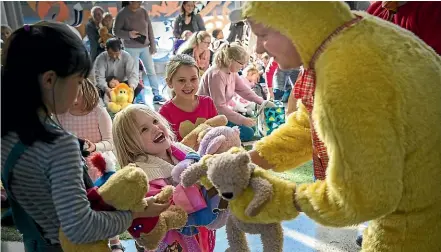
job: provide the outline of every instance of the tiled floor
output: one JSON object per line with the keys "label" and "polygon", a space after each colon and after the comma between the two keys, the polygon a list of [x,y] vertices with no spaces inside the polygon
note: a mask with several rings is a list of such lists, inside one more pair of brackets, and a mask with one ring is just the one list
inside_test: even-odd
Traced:
{"label": "tiled floor", "polygon": [[[336,229],[330,228],[326,228],[316,224],[303,214],[296,218],[295,220],[283,223],[284,233],[284,251],[294,252],[355,252],[360,250],[355,244],[355,240],[357,233],[357,229],[355,228]],[[217,232],[215,252],[223,252],[228,246],[224,227]],[[8,252],[22,252],[24,251],[22,243],[2,242],[1,251]],[[259,236],[257,235],[247,235],[251,252],[261,252],[262,248]],[[127,250],[127,252],[136,252],[133,240],[123,241],[123,243]]]}

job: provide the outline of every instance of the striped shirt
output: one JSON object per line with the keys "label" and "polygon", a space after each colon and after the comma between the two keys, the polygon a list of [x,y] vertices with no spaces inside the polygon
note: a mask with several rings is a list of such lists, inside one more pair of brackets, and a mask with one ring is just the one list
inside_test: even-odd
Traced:
{"label": "striped shirt", "polygon": [[[23,208],[37,223],[42,228],[44,237],[54,244],[59,243],[59,230],[60,226],[69,240],[74,243],[87,243],[106,239],[122,233],[131,226],[132,216],[129,211],[105,212],[97,212],[92,210],[86,196],[86,191],[83,179],[82,160],[78,140],[72,135],[63,132],[63,135],[56,139],[53,144],[38,142],[29,147],[17,162],[13,169],[13,175],[11,183],[11,190],[18,202]],[[2,138],[1,153],[1,165],[2,171],[9,153],[18,139],[16,133],[11,133]]]}

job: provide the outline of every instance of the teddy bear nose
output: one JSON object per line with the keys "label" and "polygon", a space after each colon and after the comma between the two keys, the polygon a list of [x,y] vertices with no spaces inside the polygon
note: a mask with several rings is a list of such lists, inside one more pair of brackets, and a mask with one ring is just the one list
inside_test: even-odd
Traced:
{"label": "teddy bear nose", "polygon": [[233,193],[229,193],[231,192],[227,193],[222,193],[222,196],[226,199],[232,199],[233,197]]}

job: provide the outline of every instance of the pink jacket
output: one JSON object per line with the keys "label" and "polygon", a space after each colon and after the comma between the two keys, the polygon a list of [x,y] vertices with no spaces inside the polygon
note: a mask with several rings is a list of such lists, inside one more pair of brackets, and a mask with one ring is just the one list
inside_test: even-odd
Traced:
{"label": "pink jacket", "polygon": [[254,102],[260,105],[263,101],[263,99],[257,95],[250,88],[237,73],[225,73],[215,66],[211,66],[204,74],[201,79],[200,87],[198,93],[200,95],[210,96],[213,100],[219,114],[225,115],[230,122],[239,125],[243,125],[246,118],[238,113],[233,111],[228,105],[236,93],[246,100]]}

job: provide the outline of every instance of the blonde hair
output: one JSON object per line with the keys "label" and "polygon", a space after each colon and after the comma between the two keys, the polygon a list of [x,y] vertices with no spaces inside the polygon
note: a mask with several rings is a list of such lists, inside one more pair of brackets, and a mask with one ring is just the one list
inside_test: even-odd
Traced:
{"label": "blonde hair", "polygon": [[177,54],[181,54],[185,51],[193,48],[199,44],[202,43],[205,38],[209,37],[211,41],[211,35],[206,31],[198,31],[200,32],[193,33],[191,37],[178,48]]}
{"label": "blonde hair", "polygon": [[254,64],[251,64],[249,65],[242,71],[248,75],[251,73],[252,74],[259,74],[259,70],[257,68]]}
{"label": "blonde hair", "polygon": [[112,132],[115,150],[117,155],[117,160],[121,167],[127,166],[128,164],[136,162],[136,159],[140,156],[147,156],[149,153],[144,152],[142,146],[142,142],[141,142],[139,126],[136,120],[136,113],[139,112],[146,116],[152,117],[165,126],[172,141],[174,142],[175,136],[168,123],[161,115],[146,105],[140,104],[132,104],[121,111],[117,113],[113,121]]}
{"label": "blonde hair", "polygon": [[216,52],[213,61],[216,66],[221,67],[229,67],[233,61],[236,61],[240,63],[244,64],[248,63],[249,59],[249,55],[247,51],[246,51],[244,47],[237,43],[234,42],[230,44],[226,43],[222,44]]}
{"label": "blonde hair", "polygon": [[[188,55],[184,54],[180,54],[180,55],[173,56],[169,61],[166,66],[165,75],[165,79],[168,85],[169,84],[170,84],[174,75],[181,66],[191,66],[196,68],[198,77],[199,79],[199,73],[200,71],[194,58]],[[174,91],[169,87],[171,96],[173,99],[176,95]]]}
{"label": "blonde hair", "polygon": [[91,111],[98,105],[99,101],[99,94],[98,90],[95,86],[90,80],[91,79],[86,78],[81,86],[80,90],[82,94],[83,102],[83,108],[82,108],[84,112],[89,112]]}
{"label": "blonde hair", "polygon": [[192,33],[190,34],[194,34],[189,30],[186,30],[182,32],[181,39],[185,39],[186,41],[187,37],[187,34]]}
{"label": "blonde hair", "polygon": [[270,58],[270,57],[266,52],[262,54],[261,57],[263,59],[269,60]]}

